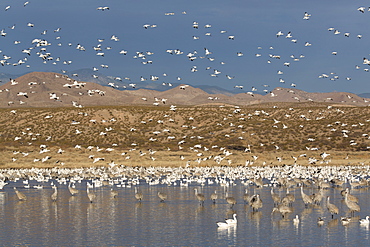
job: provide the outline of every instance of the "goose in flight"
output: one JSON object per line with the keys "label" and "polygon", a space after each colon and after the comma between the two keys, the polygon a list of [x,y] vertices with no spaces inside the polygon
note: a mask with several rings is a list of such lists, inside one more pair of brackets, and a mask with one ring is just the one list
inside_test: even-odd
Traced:
{"label": "goose in flight", "polygon": [[103,7],[98,7],[97,10],[106,11],[104,10],[109,10],[109,7],[105,6]]}
{"label": "goose in flight", "polygon": [[306,12],[305,11],[303,19],[305,20],[309,20],[309,19],[311,16],[311,14],[310,14]]}
{"label": "goose in flight", "polygon": [[120,40],[119,39],[117,36],[113,35],[111,36],[111,40],[116,41],[116,42]]}
{"label": "goose in flight", "polygon": [[356,9],[362,13],[365,13],[365,7],[362,6]]}
{"label": "goose in flight", "polygon": [[204,48],[205,52],[206,57],[207,56],[212,54],[212,52],[211,52],[206,48]]}
{"label": "goose in flight", "polygon": [[282,36],[283,35],[285,34],[281,31],[277,31],[279,32],[275,35],[278,37]]}

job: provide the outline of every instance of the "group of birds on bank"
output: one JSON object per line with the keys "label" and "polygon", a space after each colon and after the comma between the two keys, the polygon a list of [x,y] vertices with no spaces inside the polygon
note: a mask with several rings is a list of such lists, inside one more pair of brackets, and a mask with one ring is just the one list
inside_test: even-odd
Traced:
{"label": "group of birds on bank", "polygon": [[[296,202],[296,196],[289,190],[294,190],[295,186],[280,184],[273,185],[265,183],[259,179],[252,179],[244,184],[246,186],[251,186],[256,185],[256,189],[271,186],[271,198],[273,202],[273,208],[271,214],[272,215],[276,212],[281,214],[283,220],[288,220],[287,216],[293,212],[292,204]],[[305,180],[302,184],[295,185],[300,189],[301,199],[307,209],[311,204],[314,207],[320,207],[324,197],[324,191],[334,187],[337,188],[345,183],[335,180],[331,181],[331,184],[326,182],[320,181],[317,183],[318,189],[314,194],[309,195],[304,192],[303,185],[308,186],[309,181]],[[211,194],[208,197],[198,191],[198,188],[194,188],[194,195],[202,208],[206,200],[211,200],[215,205],[220,199],[224,201],[222,204],[228,204],[232,210],[237,201],[236,198],[229,194],[230,187],[224,187],[226,193],[220,197],[216,190]],[[340,192],[343,197],[343,201],[349,210],[350,217],[345,216],[340,218],[343,225],[348,224],[353,218],[355,212],[360,212],[359,199],[350,193],[350,189],[348,187]],[[253,213],[259,211],[263,207],[263,203],[259,193],[249,194],[247,187],[243,196],[244,203],[249,205]],[[334,215],[339,215],[339,208],[330,201],[330,196],[326,196],[326,207],[333,220]],[[87,183],[86,190],[86,194],[90,203],[95,202],[97,197],[92,184]],[[218,226],[223,228],[237,225],[236,213],[232,219],[228,219],[223,222],[217,222]],[[72,196],[76,196],[80,191],[74,187],[75,181],[70,181],[67,188]],[[114,184],[104,180],[101,185],[111,186],[110,192],[112,198],[118,197],[118,191],[112,188]],[[58,192],[57,187],[52,181],[52,189],[54,190],[50,197],[51,201],[56,202],[58,198]],[[157,195],[160,202],[163,203],[168,200],[167,193],[158,190]],[[139,191],[136,185],[134,196],[139,203],[144,199],[143,193]],[[15,193],[20,201],[27,201],[26,195],[14,187]],[[287,193],[282,197],[274,191],[274,188],[285,188]],[[369,216],[360,220],[360,224],[364,226],[369,225]],[[293,220],[293,224],[299,224],[300,220],[298,214]],[[323,225],[325,217],[319,217],[318,221],[318,225]],[[353,184],[353,186],[367,187],[368,185],[364,183]],[[311,182],[311,186],[315,185]]]}
{"label": "group of birds on bank", "polygon": [[[160,150],[170,146],[167,150],[185,151],[189,153],[178,155],[178,161],[183,163],[200,165],[204,163],[218,165],[235,163],[235,155],[243,154],[243,159],[238,160],[236,164],[250,166],[258,164],[266,165],[285,164],[308,164],[312,165],[331,164],[333,154],[325,150],[321,142],[330,142],[335,138],[347,143],[348,147],[370,149],[369,145],[365,146],[369,139],[368,126],[370,119],[364,119],[354,122],[345,119],[347,114],[356,114],[350,110],[333,107],[324,107],[316,110],[288,108],[285,112],[285,116],[277,116],[280,110],[261,110],[233,107],[218,109],[213,109],[208,113],[217,113],[220,120],[205,126],[201,114],[197,116],[182,109],[171,105],[170,109],[163,110],[163,115],[153,110],[153,116],[136,115],[138,122],[128,122],[123,119],[130,114],[124,108],[110,118],[102,118],[91,110],[70,112],[73,120],[65,122],[59,126],[68,130],[68,132],[51,132],[41,129],[37,126],[24,128],[16,132],[9,130],[11,134],[4,136],[5,141],[11,141],[16,148],[12,150],[10,163],[27,162],[64,165],[69,154],[72,150],[83,153],[90,152],[79,157],[85,157],[84,161],[95,164],[105,164],[111,166],[115,166],[136,161],[151,160],[155,163]],[[306,146],[297,155],[285,156],[277,154],[276,159],[270,162],[264,161],[262,155],[256,154],[263,150],[272,148],[278,152],[287,150],[286,139],[277,138],[273,141],[265,140],[263,134],[257,129],[253,129],[249,121],[263,121],[267,128],[278,131],[286,131],[299,128],[301,138],[296,138],[297,143],[307,137]],[[242,149],[237,151],[232,150],[233,145],[221,146],[210,143],[209,138],[214,138],[215,134],[228,141],[237,138]],[[51,114],[42,112],[35,118],[35,122],[50,124],[51,128],[55,118],[65,118],[64,112]],[[326,135],[314,136],[309,130],[312,122],[318,125]],[[61,148],[56,140],[61,138],[66,139],[73,139],[75,144]],[[103,147],[80,141],[86,137],[101,140]],[[123,141],[116,138],[118,133],[125,133],[125,137],[133,141],[127,144],[122,145]],[[18,121],[17,110],[13,109],[5,117],[10,117]],[[162,146],[157,149],[151,148],[153,142]],[[217,128],[217,130],[207,134],[209,128]],[[134,140],[142,138],[146,141],[141,143]],[[34,142],[43,143],[33,147]],[[182,125],[175,123],[183,121]],[[348,155],[341,158],[348,159]]]}

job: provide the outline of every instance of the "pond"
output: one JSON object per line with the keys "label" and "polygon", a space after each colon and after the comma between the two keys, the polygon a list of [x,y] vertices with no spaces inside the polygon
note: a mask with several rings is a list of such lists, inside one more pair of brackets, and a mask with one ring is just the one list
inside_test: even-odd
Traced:
{"label": "pond", "polygon": [[[260,187],[236,181],[227,187],[211,182],[201,183],[193,182],[183,186],[178,183],[170,186],[162,184],[152,185],[142,182],[135,186],[123,186],[111,185],[95,187],[90,189],[96,196],[92,203],[88,199],[86,188],[92,184],[92,180],[83,180],[75,184],[80,193],[73,196],[69,193],[67,181],[59,182],[52,180],[45,182],[30,181],[26,189],[22,179],[15,182],[9,182],[0,193],[0,218],[2,223],[0,227],[0,239],[3,246],[64,246],[68,245],[79,246],[327,246],[332,245],[351,246],[356,245],[369,246],[369,227],[360,225],[359,220],[369,215],[370,203],[368,188],[355,189],[350,192],[359,198],[360,212],[356,212],[347,226],[342,223],[341,216],[351,216],[341,194],[342,187],[324,189],[324,198],[319,205],[304,205],[299,187],[290,187],[289,192],[295,195],[296,200],[291,207],[292,212],[283,218],[279,212],[273,213],[274,203],[271,196],[271,184]],[[259,193],[264,207],[254,212],[243,199],[246,187],[250,195]],[[216,223],[232,217],[233,213],[237,214],[237,224],[219,228]],[[330,196],[330,202],[339,207],[339,215],[331,216],[327,209],[326,196]],[[226,193],[235,198],[237,202],[232,208],[225,200]],[[16,195],[13,186],[27,196],[26,201],[20,201]],[[197,199],[194,188],[207,197],[203,205]],[[286,193],[286,188],[274,186],[274,192],[283,197]],[[50,200],[53,193],[52,184],[58,187],[58,196],[56,201]],[[312,187],[304,187],[304,193],[309,194],[317,193],[319,189]],[[144,195],[141,203],[135,199],[135,187]],[[158,191],[167,194],[167,200],[161,202],[157,195]],[[214,204],[209,198],[216,189],[218,198]],[[292,222],[296,214],[301,219],[297,225]],[[325,220],[322,226],[318,224],[318,216]],[[117,196],[113,197],[112,191],[118,192]]]}

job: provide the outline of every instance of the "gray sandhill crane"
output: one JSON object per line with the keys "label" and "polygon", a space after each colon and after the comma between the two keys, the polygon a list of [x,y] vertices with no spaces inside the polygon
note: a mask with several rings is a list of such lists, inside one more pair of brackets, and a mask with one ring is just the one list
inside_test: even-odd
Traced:
{"label": "gray sandhill crane", "polygon": [[360,212],[360,206],[355,202],[349,200],[348,197],[349,193],[347,192],[345,196],[345,202],[347,206],[353,215],[354,213],[355,212]]}
{"label": "gray sandhill crane", "polygon": [[24,201],[27,200],[27,197],[25,196],[26,195],[16,189],[16,187],[14,187],[14,190],[17,196],[20,201]]}
{"label": "gray sandhill crane", "polygon": [[321,201],[323,197],[323,192],[322,187],[317,193],[313,194],[311,198],[314,204],[315,203],[316,205],[320,205]]}
{"label": "gray sandhill crane", "polygon": [[96,196],[95,193],[89,190],[89,187],[87,187],[87,195],[90,202],[91,203],[95,200]]}
{"label": "gray sandhill crane", "polygon": [[205,197],[203,194],[199,193],[198,192],[196,188],[194,189],[195,193],[196,196],[198,201],[199,201],[200,205],[204,205]]}
{"label": "gray sandhill crane", "polygon": [[282,204],[280,205],[278,205],[278,207],[273,208],[273,210],[271,214],[273,214],[274,212],[278,212],[282,215],[283,216],[281,217],[285,219],[286,215],[292,212],[292,209],[286,205]]}
{"label": "gray sandhill crane", "polygon": [[358,203],[359,201],[357,197],[351,194],[350,195],[350,191],[349,188],[344,189],[346,190],[341,191],[341,196],[342,194],[343,198],[345,198],[347,194],[348,200],[353,202]]}
{"label": "gray sandhill crane", "polygon": [[253,211],[258,211],[261,207],[262,209],[263,203],[263,202],[260,198],[260,196],[261,195],[258,194],[254,195],[250,201],[250,206],[251,206]]}
{"label": "gray sandhill crane", "polygon": [[76,195],[76,193],[77,195],[79,191],[75,188],[71,186],[71,181],[68,186],[68,189],[72,196]]}
{"label": "gray sandhill crane", "polygon": [[279,204],[281,199],[279,195],[273,191],[273,186],[271,189],[271,196],[274,202],[274,206],[278,205]]}
{"label": "gray sandhill crane", "polygon": [[303,192],[303,188],[301,185],[301,196],[303,201],[305,205],[306,208],[308,205],[308,204],[312,204],[313,202],[310,196],[309,196]]}
{"label": "gray sandhill crane", "polygon": [[143,198],[143,194],[142,193],[138,191],[137,187],[135,187],[135,196],[136,200],[140,201],[141,202]]}
{"label": "gray sandhill crane", "polygon": [[226,190],[226,194],[225,198],[226,202],[230,205],[231,208],[237,203],[235,198],[231,196],[228,196],[228,192]]}
{"label": "gray sandhill crane", "polygon": [[215,205],[217,198],[218,200],[218,195],[216,190],[215,189],[214,194],[213,192],[210,196],[210,198],[213,202]]}
{"label": "gray sandhill crane", "polygon": [[253,194],[252,196],[249,195],[248,190],[246,187],[245,192],[243,196],[243,199],[245,203],[249,204],[252,198],[253,198]]}
{"label": "gray sandhill crane", "polygon": [[52,195],[51,196],[51,200],[55,202],[57,199],[58,191],[57,190],[57,186],[53,186],[54,191]]}
{"label": "gray sandhill crane", "polygon": [[165,202],[163,201],[167,200],[167,194],[166,194],[162,192],[157,191],[159,192],[157,194],[160,200],[160,202]]}
{"label": "gray sandhill crane", "polygon": [[288,199],[289,203],[287,203],[291,206],[294,201],[295,203],[295,198],[294,194],[289,193],[289,188],[287,188],[286,197]]}
{"label": "gray sandhill crane", "polygon": [[331,213],[332,217],[333,220],[334,214],[338,214],[339,212],[339,211],[338,207],[331,203],[330,202],[330,196],[327,196],[327,208],[330,213]]}
{"label": "gray sandhill crane", "polygon": [[254,183],[255,183],[257,187],[263,187],[264,184],[263,183],[262,177],[261,177],[257,179],[254,179]]}
{"label": "gray sandhill crane", "polygon": [[336,179],[332,179],[330,182],[334,185],[332,186],[341,187],[344,183],[345,181],[344,180]]}

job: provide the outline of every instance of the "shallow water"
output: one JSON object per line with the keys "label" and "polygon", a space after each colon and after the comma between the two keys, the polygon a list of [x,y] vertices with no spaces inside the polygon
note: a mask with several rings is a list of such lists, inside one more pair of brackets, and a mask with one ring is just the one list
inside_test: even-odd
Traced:
{"label": "shallow water", "polygon": [[[339,188],[325,189],[325,196],[330,195],[332,203],[338,206],[340,214],[332,219],[326,208],[326,203],[323,199],[321,206],[310,206],[306,209],[302,201],[299,188],[293,188],[289,191],[295,194],[296,200],[293,204],[293,212],[284,220],[278,212],[271,215],[273,204],[269,187],[258,188],[254,186],[248,187],[250,193],[259,193],[263,201],[263,208],[258,212],[253,212],[243,201],[243,194],[246,187],[240,183],[229,187],[230,192],[237,200],[237,204],[232,208],[224,201],[226,188],[218,185],[200,185],[194,182],[188,187],[140,184],[136,187],[144,194],[143,202],[137,202],[134,197],[134,187],[113,188],[119,192],[117,198],[111,198],[110,186],[101,187],[93,189],[97,196],[93,203],[89,202],[86,193],[86,181],[75,184],[80,193],[71,197],[66,184],[58,184],[58,200],[52,203],[50,197],[53,192],[49,182],[44,184],[43,189],[24,189],[21,180],[16,183],[9,182],[0,193],[0,241],[2,246],[64,246],[68,245],[81,246],[207,246],[325,246],[333,245],[348,246],[369,246],[369,227],[360,226],[358,220],[369,214],[370,202],[368,189],[353,190],[352,194],[360,198],[361,213],[356,213],[350,224],[343,226],[339,217],[348,215],[347,208],[342,199]],[[208,197],[216,188],[219,198],[215,205],[208,198],[202,207],[194,195],[195,187]],[[238,224],[234,227],[218,228],[216,222],[231,217],[234,212],[238,214]],[[14,185],[27,196],[27,201],[19,201],[13,189]],[[157,196],[158,190],[168,194],[168,200],[161,204]],[[317,217],[326,216],[324,226],[317,226]],[[298,213],[301,223],[294,225],[292,220]],[[275,192],[285,196],[285,189],[276,187]],[[317,189],[305,188],[306,194],[315,193]]]}

